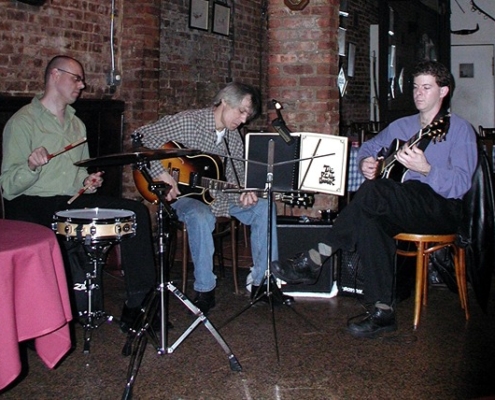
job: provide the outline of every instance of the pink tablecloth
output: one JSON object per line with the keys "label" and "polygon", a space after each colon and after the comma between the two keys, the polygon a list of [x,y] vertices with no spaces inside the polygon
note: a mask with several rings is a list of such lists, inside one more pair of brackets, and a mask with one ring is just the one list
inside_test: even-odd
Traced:
{"label": "pink tablecloth", "polygon": [[18,342],[34,338],[37,353],[49,368],[54,368],[71,347],[71,343],[68,323],[72,318],[65,270],[59,247],[54,233],[48,228],[30,223],[0,219],[0,389],[4,388],[16,378],[21,371],[21,365]]}

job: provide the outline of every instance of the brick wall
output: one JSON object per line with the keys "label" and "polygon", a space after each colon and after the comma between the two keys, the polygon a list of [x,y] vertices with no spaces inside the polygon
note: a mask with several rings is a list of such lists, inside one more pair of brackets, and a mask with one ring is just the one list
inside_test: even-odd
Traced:
{"label": "brick wall", "polygon": [[[188,108],[197,108],[209,105],[216,92],[231,81],[240,81],[257,86],[262,92],[266,92],[263,68],[266,50],[263,46],[263,41],[266,34],[266,22],[263,13],[263,0],[240,1],[228,2],[231,9],[231,28],[228,36],[212,32],[210,19],[209,31],[188,28],[188,18],[189,2],[181,0],[169,0],[166,7],[162,7],[160,62],[160,111],[164,114],[170,114]],[[210,2],[210,16],[213,17],[213,2]]]}
{"label": "brick wall", "polygon": [[[49,0],[42,6],[32,6],[12,0],[0,0],[2,15],[0,19],[0,95],[30,96],[41,91],[44,68],[48,60],[56,54],[67,54],[79,59],[84,65],[88,86],[82,96],[86,98],[111,98],[125,101],[125,151],[130,147],[129,135],[135,128],[155,120],[162,115],[189,108],[207,106],[218,89],[231,80],[241,80],[259,87],[265,100],[263,116],[249,127],[257,130],[266,127],[272,118],[271,99],[276,98],[284,104],[284,115],[293,131],[308,131],[337,134],[339,122],[339,97],[336,82],[338,67],[337,37],[339,0],[312,0],[303,11],[290,11],[281,0],[226,0],[231,9],[231,30],[229,36],[189,28],[189,0],[153,0],[146,2],[131,0],[115,0],[114,29],[115,68],[123,75],[121,85],[113,88],[107,85],[107,74],[111,67],[110,29],[112,20],[111,3],[94,0]],[[137,195],[130,174],[130,167],[125,167],[123,191],[129,198]],[[366,9],[367,0],[354,0]],[[354,100],[348,109],[361,107]],[[363,73],[355,81],[368,79]]]}
{"label": "brick wall", "polygon": [[338,70],[338,58],[337,43],[339,0],[312,0],[302,11],[291,11],[285,6],[283,1],[269,1],[269,30],[268,34],[269,54],[268,80],[270,95],[284,105],[284,117],[291,130],[337,134],[339,121],[338,110],[338,92],[336,81]]}

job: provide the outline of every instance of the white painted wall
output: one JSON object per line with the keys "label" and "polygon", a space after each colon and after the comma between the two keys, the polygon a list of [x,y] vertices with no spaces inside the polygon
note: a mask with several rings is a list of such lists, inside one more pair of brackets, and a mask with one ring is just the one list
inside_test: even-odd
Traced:
{"label": "white painted wall", "polygon": [[[458,88],[454,94],[452,105],[452,111],[457,113],[469,120],[477,129],[478,125],[489,127],[495,127],[495,109],[493,105],[495,101],[495,81],[493,77],[494,66],[493,55],[490,56],[490,51],[478,54],[488,54],[486,61],[477,58],[473,63],[483,63],[486,68],[476,67],[475,76],[482,79],[481,86],[481,90],[467,80],[459,79],[455,71],[458,71],[459,63],[469,62],[469,54],[477,54],[475,48],[487,49],[486,45],[495,46],[495,22],[478,11],[473,11],[472,0],[451,0],[451,31],[466,30],[474,30],[479,25],[479,30],[472,34],[467,35],[451,34],[452,55],[451,66]],[[474,0],[475,4],[488,14],[495,18],[495,0]],[[480,76],[482,68],[487,75]],[[476,91],[468,95],[469,90]],[[470,102],[465,100],[471,98]],[[464,90],[464,95],[460,96]],[[486,85],[490,85],[489,89]]]}
{"label": "white painted wall", "polygon": [[[470,44],[495,44],[495,21],[487,18],[483,15],[477,12],[472,12],[471,0],[451,0],[451,31],[466,29],[475,29],[477,24],[479,24],[479,31],[470,35],[451,35],[451,45]],[[475,0],[475,3],[482,9],[495,18],[495,2],[492,0]]]}

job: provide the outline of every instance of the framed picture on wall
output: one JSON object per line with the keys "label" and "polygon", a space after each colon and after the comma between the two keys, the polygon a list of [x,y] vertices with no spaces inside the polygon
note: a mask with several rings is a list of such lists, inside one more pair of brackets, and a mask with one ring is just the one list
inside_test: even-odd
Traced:
{"label": "framed picture on wall", "polygon": [[189,27],[191,28],[203,30],[208,30],[209,26],[209,0],[190,0],[189,21]]}
{"label": "framed picture on wall", "polygon": [[229,36],[230,32],[230,7],[224,4],[218,2],[214,2],[213,7],[213,29],[212,27],[213,32],[219,34]]}

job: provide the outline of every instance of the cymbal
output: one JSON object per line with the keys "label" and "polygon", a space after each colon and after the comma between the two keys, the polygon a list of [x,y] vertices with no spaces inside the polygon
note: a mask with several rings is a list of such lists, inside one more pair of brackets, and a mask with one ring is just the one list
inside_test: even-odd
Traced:
{"label": "cymbal", "polygon": [[141,148],[144,150],[127,153],[118,153],[82,160],[73,164],[80,167],[107,166],[132,164],[154,160],[159,160],[163,159],[180,157],[184,156],[197,155],[201,153],[199,150],[189,149],[149,149]]}

